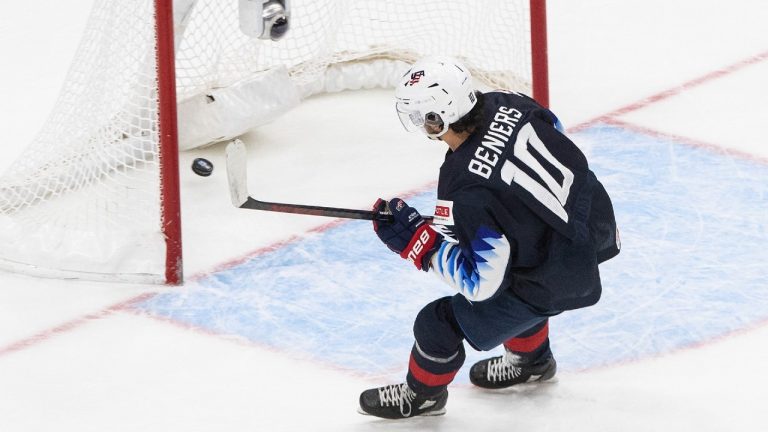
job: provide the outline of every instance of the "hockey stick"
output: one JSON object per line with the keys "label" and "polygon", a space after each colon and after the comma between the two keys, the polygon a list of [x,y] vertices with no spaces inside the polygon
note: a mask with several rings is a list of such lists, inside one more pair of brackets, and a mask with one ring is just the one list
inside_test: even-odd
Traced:
{"label": "hockey stick", "polygon": [[[245,145],[239,140],[235,140],[226,146],[226,157],[228,180],[232,203],[235,207],[247,209],[319,216],[366,220],[375,220],[385,222],[392,222],[392,215],[388,213],[364,210],[308,205],[267,202],[254,199],[249,195],[247,187],[247,162]],[[433,216],[425,216],[424,218],[428,223],[432,223]]]}

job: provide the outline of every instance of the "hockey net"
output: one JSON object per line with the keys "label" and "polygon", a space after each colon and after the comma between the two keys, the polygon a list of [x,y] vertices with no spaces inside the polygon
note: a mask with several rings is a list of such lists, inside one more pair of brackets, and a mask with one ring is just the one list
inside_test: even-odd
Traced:
{"label": "hockey net", "polygon": [[[164,132],[158,94],[165,78],[158,75],[158,41],[165,32],[175,32],[175,80],[180,148],[185,150],[233,137],[274,118],[304,98],[323,92],[390,86],[410,62],[425,55],[452,55],[462,60],[485,86],[532,92],[531,6],[543,0],[490,0],[476,3],[463,0],[292,0],[289,34],[277,43],[244,36],[238,26],[238,0],[174,0],[173,29],[156,22],[156,9],[171,0],[95,0],[81,43],[53,111],[41,132],[0,178],[0,262],[2,268],[45,276],[178,284],[182,270],[179,233],[169,234],[166,227],[179,221],[168,220],[162,208],[172,201],[178,206],[178,188],[163,186],[174,173],[162,170],[165,165],[177,169],[170,156],[162,157],[160,139]],[[179,250],[169,254],[169,241]]]}

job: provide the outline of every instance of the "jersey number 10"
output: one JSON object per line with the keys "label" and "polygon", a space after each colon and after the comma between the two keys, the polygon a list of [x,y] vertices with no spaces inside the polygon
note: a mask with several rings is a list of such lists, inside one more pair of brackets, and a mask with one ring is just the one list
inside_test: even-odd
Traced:
{"label": "jersey number 10", "polygon": [[[532,170],[543,181],[544,186],[507,159],[501,169],[501,179],[510,185],[514,182],[530,193],[533,197],[564,221],[568,223],[568,215],[564,207],[567,200],[574,177],[572,171],[559,162],[551,153],[536,133],[531,123],[526,123],[520,130],[514,145],[514,156]],[[529,144],[539,155],[560,172],[563,178],[562,183],[556,180],[529,151]]]}

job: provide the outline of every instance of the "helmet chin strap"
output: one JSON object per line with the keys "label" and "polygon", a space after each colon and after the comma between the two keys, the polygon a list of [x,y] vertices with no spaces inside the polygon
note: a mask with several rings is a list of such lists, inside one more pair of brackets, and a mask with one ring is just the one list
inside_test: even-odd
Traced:
{"label": "helmet chin strap", "polygon": [[438,140],[443,141],[442,137],[447,131],[447,127],[446,130],[440,132],[436,134],[432,134],[428,132],[425,131],[428,138],[432,140]]}

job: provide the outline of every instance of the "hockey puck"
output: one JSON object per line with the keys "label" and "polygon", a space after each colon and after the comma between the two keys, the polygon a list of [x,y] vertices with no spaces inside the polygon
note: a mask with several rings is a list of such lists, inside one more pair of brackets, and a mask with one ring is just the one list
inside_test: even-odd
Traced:
{"label": "hockey puck", "polygon": [[202,158],[197,158],[193,160],[191,168],[192,168],[193,172],[200,176],[204,176],[205,177],[210,176],[213,170],[213,164],[209,160]]}

